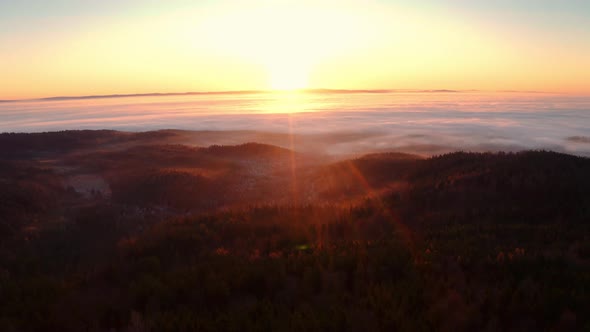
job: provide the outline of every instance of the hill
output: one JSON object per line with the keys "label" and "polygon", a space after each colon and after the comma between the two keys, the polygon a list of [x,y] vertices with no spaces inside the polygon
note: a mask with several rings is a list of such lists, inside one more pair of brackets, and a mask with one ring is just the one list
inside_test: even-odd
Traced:
{"label": "hill", "polygon": [[250,143],[231,146],[198,147],[168,142],[171,132],[134,134],[100,131],[0,136],[2,146],[26,147],[26,151],[4,151],[0,161],[0,327],[2,331],[135,331],[230,330],[413,331],[545,330],[568,331],[589,329],[590,231],[590,159],[546,151],[527,151],[515,153],[452,153],[428,158],[395,152],[369,155],[337,161],[269,145]]}

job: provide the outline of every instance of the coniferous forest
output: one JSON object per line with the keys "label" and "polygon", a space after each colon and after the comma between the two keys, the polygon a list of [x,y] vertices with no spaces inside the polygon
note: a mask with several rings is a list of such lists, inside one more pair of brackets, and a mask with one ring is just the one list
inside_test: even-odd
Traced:
{"label": "coniferous forest", "polygon": [[0,134],[0,331],[585,331],[590,329],[590,159],[548,151],[476,153],[458,152],[428,157],[402,153],[380,153],[341,158],[302,153],[275,146],[253,143],[230,146],[182,144],[171,131],[128,133],[112,131],[67,131],[35,134]]}

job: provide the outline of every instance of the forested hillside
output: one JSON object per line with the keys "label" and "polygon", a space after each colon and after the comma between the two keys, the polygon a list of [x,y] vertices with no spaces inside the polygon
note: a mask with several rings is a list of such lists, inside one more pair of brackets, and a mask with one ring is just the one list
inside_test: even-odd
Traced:
{"label": "forested hillside", "polygon": [[396,153],[372,154],[336,161],[263,144],[206,147],[172,144],[155,138],[162,134],[132,134],[109,132],[70,132],[27,135],[0,135],[0,331],[492,331],[581,331],[590,329],[590,159],[543,151],[512,153],[455,153],[430,157]]}

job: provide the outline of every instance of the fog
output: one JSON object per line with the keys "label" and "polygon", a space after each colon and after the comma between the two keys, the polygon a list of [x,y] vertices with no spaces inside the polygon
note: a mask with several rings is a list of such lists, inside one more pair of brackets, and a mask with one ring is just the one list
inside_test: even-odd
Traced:
{"label": "fog", "polygon": [[[35,132],[77,129],[112,129],[128,131],[143,131],[163,129],[178,129],[196,131],[234,131],[209,136],[201,140],[195,138],[194,144],[224,144],[255,140],[292,148],[338,155],[397,150],[427,155],[456,150],[473,151],[513,151],[527,149],[545,149],[590,156],[590,97],[536,93],[424,92],[396,92],[392,93],[276,93],[171,96],[144,96],[89,99],[71,99],[6,102],[0,103],[0,132]],[[289,140],[290,135],[295,135],[297,140]]]}

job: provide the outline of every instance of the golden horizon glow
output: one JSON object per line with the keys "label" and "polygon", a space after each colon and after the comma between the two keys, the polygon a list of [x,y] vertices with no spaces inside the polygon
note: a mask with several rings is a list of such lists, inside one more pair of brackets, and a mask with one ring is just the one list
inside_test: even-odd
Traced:
{"label": "golden horizon glow", "polygon": [[[14,99],[68,95],[82,95],[198,91],[257,90],[288,90],[309,88],[358,89],[440,89],[497,91],[502,90],[538,91],[590,95],[590,44],[581,42],[590,38],[583,15],[558,17],[562,21],[580,21],[577,25],[556,27],[538,18],[524,24],[516,16],[507,21],[498,19],[502,12],[490,12],[497,20],[486,19],[484,5],[474,2],[470,11],[433,0],[419,6],[401,2],[361,1],[251,1],[196,4],[182,0],[140,6],[133,2],[106,0],[106,8],[122,10],[119,6],[127,5],[120,15],[98,15],[81,18],[53,19],[54,13],[47,13],[49,27],[36,17],[28,20],[0,20],[0,45],[0,99]],[[77,4],[78,10],[88,10],[85,6],[104,6]]]}
{"label": "golden horizon glow", "polygon": [[355,34],[364,28],[360,19],[346,11],[336,11],[329,7],[279,3],[255,7],[240,7],[219,12],[202,22],[199,28],[211,32],[207,41],[218,54],[228,54],[259,67],[265,72],[266,81],[263,87],[267,89],[284,90],[302,89],[309,87],[310,75],[314,68],[355,46]]}
{"label": "golden horizon glow", "polygon": [[272,101],[268,103],[266,113],[283,114],[290,114],[307,112],[310,111],[305,108],[309,106],[309,97],[298,88],[278,88],[274,93]]}

